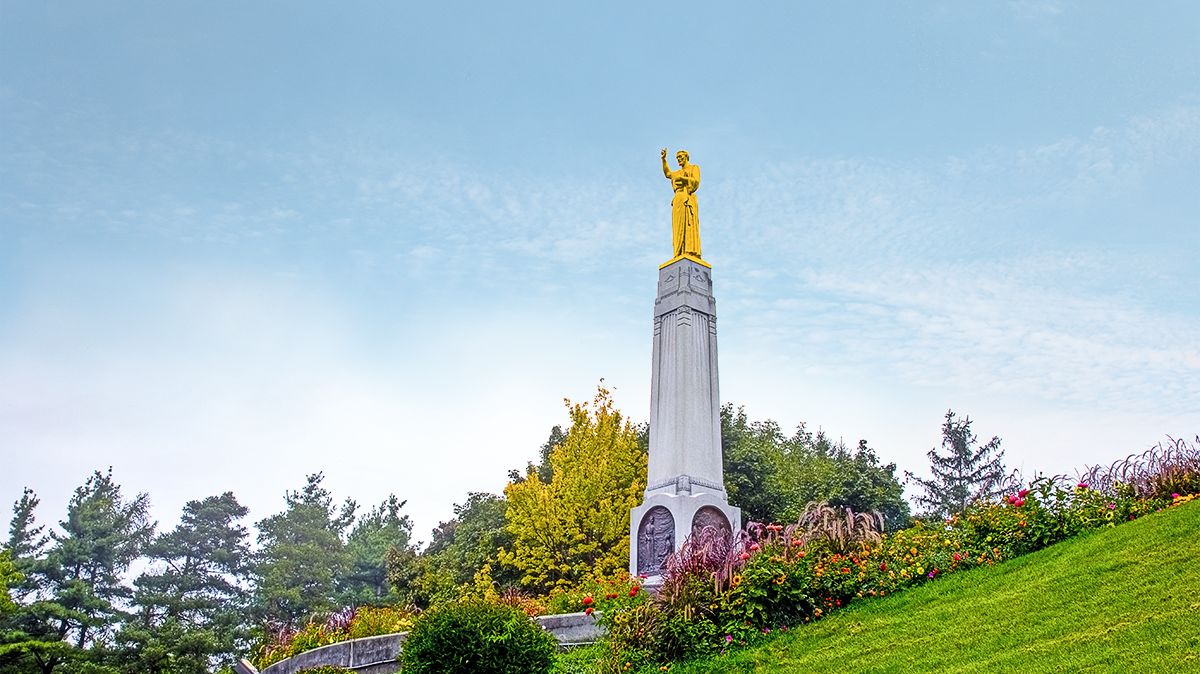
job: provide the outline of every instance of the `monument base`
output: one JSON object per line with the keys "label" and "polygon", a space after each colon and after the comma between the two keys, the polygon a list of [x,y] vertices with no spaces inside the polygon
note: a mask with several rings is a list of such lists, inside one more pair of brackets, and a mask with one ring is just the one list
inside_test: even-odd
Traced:
{"label": "monument base", "polygon": [[[661,583],[667,557],[677,551],[687,539],[708,525],[723,531],[732,538],[740,533],[741,519],[740,508],[729,505],[724,493],[702,489],[683,491],[677,487],[673,487],[647,494],[642,504],[631,510],[630,541],[630,574],[636,576],[645,576],[644,585],[653,588]],[[680,478],[680,486],[686,486],[686,479]]]}

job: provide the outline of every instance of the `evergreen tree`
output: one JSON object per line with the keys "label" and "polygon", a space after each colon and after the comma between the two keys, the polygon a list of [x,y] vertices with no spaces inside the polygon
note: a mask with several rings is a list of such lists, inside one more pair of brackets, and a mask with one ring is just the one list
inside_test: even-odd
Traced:
{"label": "evergreen tree", "polygon": [[396,603],[400,597],[392,591],[388,581],[387,561],[389,550],[396,550],[392,555],[408,553],[413,557],[410,541],[412,525],[410,517],[399,513],[407,502],[400,500],[393,494],[357,522],[348,537],[346,547],[348,562],[347,571],[340,580],[342,603],[346,605],[363,605]]}
{"label": "evergreen tree", "polygon": [[566,437],[560,425],[556,425],[551,429],[547,441],[539,448],[539,463],[535,466],[531,461],[527,464],[524,476],[518,469],[511,469],[508,474],[509,481],[515,483],[523,482],[527,476],[536,473],[541,481],[546,484],[552,482],[553,474],[549,459],[550,454]]}
{"label": "evergreen tree", "polygon": [[591,404],[568,404],[572,424],[563,441],[549,453],[552,480],[546,484],[535,471],[522,482],[507,485],[506,529],[513,537],[512,545],[500,554],[500,561],[522,571],[522,584],[543,591],[574,584],[590,575],[608,576],[627,567],[629,551],[629,510],[640,502],[645,485],[648,458],[639,440],[638,430],[615,409],[608,391],[601,387]]}
{"label": "evergreen tree", "polygon": [[48,539],[44,533],[44,526],[35,526],[35,510],[41,501],[31,489],[25,488],[21,497],[13,506],[13,516],[10,522],[8,539],[4,547],[8,553],[16,571],[20,573],[23,579],[11,588],[17,600],[22,600],[37,590],[36,576],[32,573],[43,554]]}
{"label": "evergreen tree", "polygon": [[249,636],[241,618],[246,605],[246,583],[249,553],[246,528],[237,522],[249,513],[230,492],[196,501],[189,501],[184,507],[179,525],[172,531],[159,536],[145,549],[153,567],[137,579],[134,600],[137,612],[126,624],[119,635],[122,666],[130,672],[169,672],[183,674],[205,674],[216,664],[231,664],[237,654],[245,649]]}
{"label": "evergreen tree", "polygon": [[40,570],[47,578],[47,588],[53,601],[65,610],[57,616],[58,634],[81,648],[109,635],[123,615],[121,604],[131,598],[133,590],[124,582],[124,574],[139,556],[153,534],[154,524],[148,517],[149,498],[143,493],[126,502],[109,469],[107,473],[95,472],[74,494],[68,506],[67,519],[59,523],[63,532],[51,532],[50,537],[53,542],[44,567]]}
{"label": "evergreen tree", "polygon": [[935,448],[928,452],[932,478],[924,479],[906,471],[907,478],[921,486],[925,493],[916,497],[916,501],[930,515],[944,518],[961,512],[974,501],[993,499],[999,495],[1007,475],[1003,462],[1003,452],[1000,448],[1001,438],[994,437],[984,445],[978,445],[978,439],[971,431],[971,421],[969,417],[957,420],[953,411],[947,411],[942,429],[942,454]]}
{"label": "evergreen tree", "polygon": [[336,607],[337,579],[345,576],[349,562],[342,537],[353,521],[357,504],[348,498],[339,508],[334,506],[331,494],[321,486],[323,473],[308,475],[305,487],[299,491],[288,492],[285,496],[286,510],[258,522],[260,549],[254,559],[254,577],[255,583],[254,608],[259,617],[274,624],[297,625],[314,613],[328,611]]}
{"label": "evergreen tree", "polygon": [[[28,563],[32,599],[5,620],[5,629],[0,641],[0,662],[9,672],[32,671],[50,674],[65,664],[86,663],[94,671],[105,671],[99,666],[117,626],[125,616],[122,607],[132,597],[132,590],[124,581],[124,575],[153,535],[154,524],[148,518],[148,496],[142,493],[127,502],[109,472],[96,472],[71,496],[66,519],[60,522],[60,531],[50,532],[50,546],[44,557]],[[14,522],[10,530],[10,544],[19,549],[21,541],[31,541],[29,551],[36,550],[40,530],[32,525],[32,510],[38,500],[28,491],[14,509]]]}

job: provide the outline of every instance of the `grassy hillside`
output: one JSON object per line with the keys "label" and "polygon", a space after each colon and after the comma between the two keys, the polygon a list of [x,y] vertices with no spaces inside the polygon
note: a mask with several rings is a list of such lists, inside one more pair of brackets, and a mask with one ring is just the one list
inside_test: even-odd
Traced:
{"label": "grassy hillside", "polygon": [[761,645],[703,661],[676,664],[669,669],[676,674],[762,672],[784,673],[925,672],[1200,672],[1200,500],[1111,529],[1100,530],[994,567],[964,572],[884,599],[861,602],[820,622],[778,636]]}

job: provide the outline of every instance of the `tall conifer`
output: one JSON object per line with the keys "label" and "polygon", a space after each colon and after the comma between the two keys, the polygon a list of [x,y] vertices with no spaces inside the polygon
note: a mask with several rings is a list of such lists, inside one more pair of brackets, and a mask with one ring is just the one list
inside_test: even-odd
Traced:
{"label": "tall conifer", "polygon": [[973,502],[993,498],[999,494],[1006,477],[1000,438],[995,436],[985,444],[979,446],[977,437],[972,433],[970,417],[956,419],[955,414],[948,410],[942,429],[942,454],[935,448],[928,452],[932,478],[925,479],[906,471],[907,478],[922,487],[925,493],[915,498],[917,504],[925,508],[927,513],[944,517],[960,513]]}

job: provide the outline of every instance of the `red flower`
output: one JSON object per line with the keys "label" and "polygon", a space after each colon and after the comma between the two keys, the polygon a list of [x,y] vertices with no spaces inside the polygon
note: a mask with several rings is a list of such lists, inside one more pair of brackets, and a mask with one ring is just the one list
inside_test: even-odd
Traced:
{"label": "red flower", "polygon": [[759,544],[755,543],[754,543],[750,545],[749,550],[753,552],[754,551],[758,551],[760,548]]}
{"label": "red flower", "polygon": [[593,603],[594,599],[590,596],[585,596],[582,601],[583,605],[585,606],[589,606]]}
{"label": "red flower", "polygon": [[1029,492],[1029,490],[1027,489],[1023,489],[1018,492],[1018,498],[1023,499],[1026,497]]}
{"label": "red flower", "polygon": [[637,585],[633,586],[629,592],[629,596],[632,597],[636,596],[638,592],[640,589]]}
{"label": "red flower", "polygon": [[594,610],[594,608],[589,606],[585,611],[585,614],[589,616],[593,614]]}
{"label": "red flower", "polygon": [[750,558],[750,554],[745,552],[743,552],[739,557],[740,560],[747,560]]}
{"label": "red flower", "polygon": [[1014,501],[1013,505],[1016,507],[1020,507],[1024,505],[1025,501],[1024,499],[1018,499]]}
{"label": "red flower", "polygon": [[956,562],[961,561],[962,557],[962,555],[958,552],[953,553],[953,557]]}
{"label": "red flower", "polygon": [[886,571],[887,567],[886,562],[882,562],[879,567],[880,571]]}

